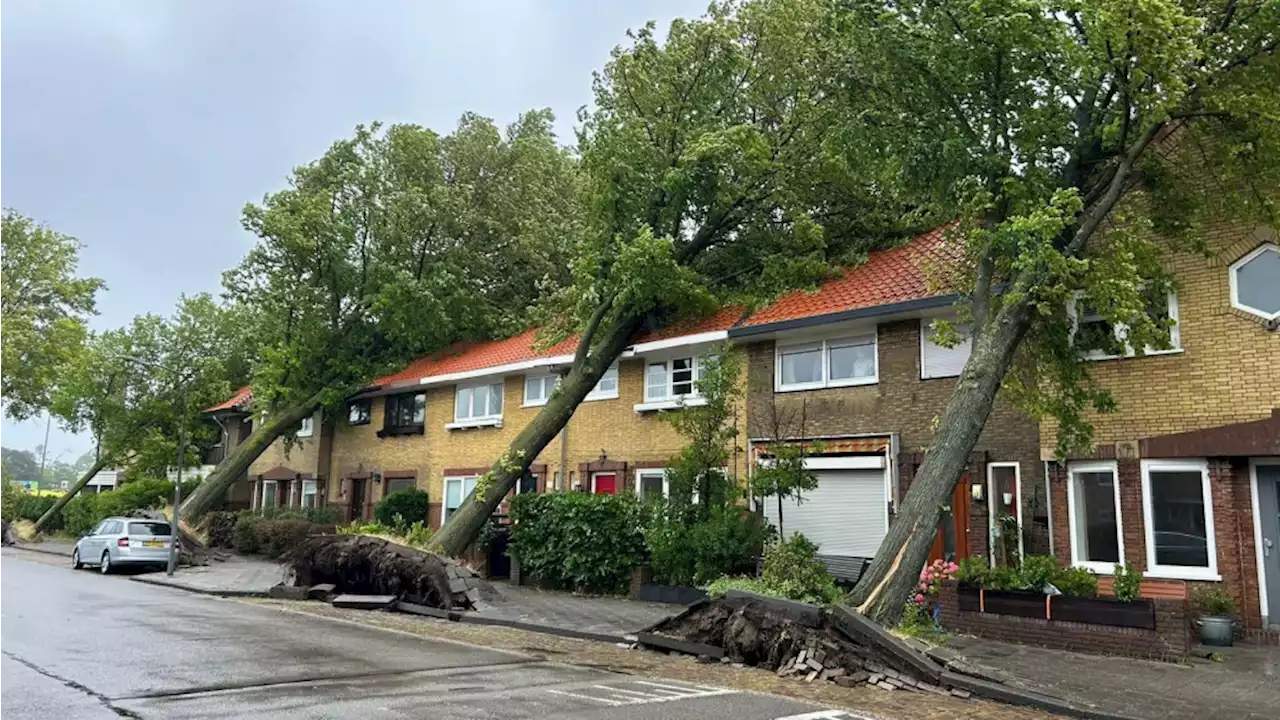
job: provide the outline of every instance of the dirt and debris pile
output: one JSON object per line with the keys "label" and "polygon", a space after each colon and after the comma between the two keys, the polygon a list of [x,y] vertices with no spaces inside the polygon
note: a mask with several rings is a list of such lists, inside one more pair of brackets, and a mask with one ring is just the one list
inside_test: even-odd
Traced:
{"label": "dirt and debris pile", "polygon": [[719,651],[727,662],[737,662],[773,671],[780,676],[792,676],[803,682],[832,682],[848,687],[863,683],[888,690],[901,690],[969,697],[970,691],[945,682],[943,667],[923,653],[845,607],[825,612],[817,607],[745,593],[730,592],[726,597],[694,604],[684,612],[640,633],[640,644],[655,649],[717,657]]}
{"label": "dirt and debris pile", "polygon": [[294,586],[312,586],[324,583],[332,584],[338,593],[369,595],[390,595],[411,603],[445,609],[470,609],[481,599],[483,582],[466,568],[436,555],[378,538],[359,535],[321,535],[306,538],[281,559]]}

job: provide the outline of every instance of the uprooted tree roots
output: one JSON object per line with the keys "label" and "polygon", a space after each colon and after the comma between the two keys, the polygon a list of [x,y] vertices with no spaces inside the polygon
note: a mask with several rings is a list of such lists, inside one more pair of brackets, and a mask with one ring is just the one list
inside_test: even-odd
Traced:
{"label": "uprooted tree roots", "polygon": [[357,535],[319,535],[306,538],[281,558],[287,573],[293,576],[293,584],[307,586],[325,583],[332,583],[339,592],[346,593],[396,596],[408,602],[445,609],[456,608],[458,604],[450,589],[450,577],[445,562],[438,556],[377,538]]}

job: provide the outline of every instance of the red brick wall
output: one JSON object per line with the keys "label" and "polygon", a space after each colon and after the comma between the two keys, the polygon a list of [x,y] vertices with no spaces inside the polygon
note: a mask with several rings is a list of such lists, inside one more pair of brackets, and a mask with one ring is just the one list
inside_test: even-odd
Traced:
{"label": "red brick wall", "polygon": [[997,640],[1081,652],[1170,660],[1181,660],[1191,650],[1193,637],[1186,600],[1153,600],[1157,627],[1152,630],[976,612],[960,611],[956,583],[947,583],[940,592],[941,622],[946,629]]}
{"label": "red brick wall", "polygon": [[[1236,600],[1239,618],[1244,629],[1258,629],[1261,625],[1249,468],[1246,460],[1239,458],[1213,458],[1208,461],[1215,530],[1216,554],[1221,584]],[[1143,571],[1147,569],[1144,509],[1142,499],[1140,462],[1135,459],[1117,460],[1120,485],[1122,531],[1125,547],[1125,558],[1130,565]],[[1055,463],[1050,465],[1055,555],[1063,565],[1070,565],[1071,557],[1067,490],[1068,474],[1066,465]],[[1188,582],[1189,591],[1198,586],[1214,586],[1220,583]]]}

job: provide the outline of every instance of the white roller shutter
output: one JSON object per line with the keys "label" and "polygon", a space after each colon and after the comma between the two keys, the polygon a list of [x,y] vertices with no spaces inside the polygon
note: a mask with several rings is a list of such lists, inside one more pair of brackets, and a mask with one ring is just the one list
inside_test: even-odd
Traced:
{"label": "white roller shutter", "polygon": [[[793,499],[783,501],[783,529],[785,538],[799,531],[819,546],[819,553],[823,555],[858,557],[873,557],[887,530],[887,504],[884,470],[817,470],[818,487],[803,493],[803,502],[798,503]],[[765,516],[775,528],[778,524],[778,504],[776,498],[766,498],[764,502]]]}
{"label": "white roller shutter", "polygon": [[952,377],[959,377],[971,353],[972,341],[968,326],[957,325],[956,330],[962,339],[955,347],[949,348],[943,347],[932,342],[934,332],[927,321],[921,321],[921,379]]}

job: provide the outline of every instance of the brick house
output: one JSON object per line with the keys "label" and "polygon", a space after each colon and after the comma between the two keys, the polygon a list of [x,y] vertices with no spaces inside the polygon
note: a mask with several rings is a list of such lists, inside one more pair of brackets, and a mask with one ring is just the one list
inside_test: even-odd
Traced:
{"label": "brick house", "polygon": [[[1166,262],[1177,282],[1177,292],[1153,302],[1153,311],[1173,317],[1172,349],[1135,355],[1131,349],[1092,352],[1091,374],[1116,397],[1118,412],[1090,417],[1095,429],[1093,450],[1053,462],[1058,429],[1051,420],[1042,424],[1041,446],[1050,474],[1054,551],[1061,560],[1109,575],[1120,559],[1145,572],[1144,594],[1185,597],[1189,586],[1220,583],[1235,598],[1244,627],[1252,631],[1278,626],[1280,602],[1280,511],[1276,510],[1280,476],[1280,297],[1280,251],[1274,231],[1261,227],[1224,225],[1210,236],[1211,256],[1169,252]],[[1099,324],[1095,329],[1123,340],[1123,328],[1107,327],[1083,305],[1076,314],[1078,325]]]}
{"label": "brick house", "polygon": [[[967,341],[950,350],[931,342],[931,320],[949,317],[957,296],[931,291],[930,274],[950,256],[942,232],[933,230],[901,247],[871,254],[867,262],[822,285],[816,293],[795,292],[747,318],[729,331],[729,337],[748,351],[748,435],[753,456],[760,456],[768,442],[823,442],[824,453],[809,460],[820,481],[801,504],[785,503],[782,512],[784,534],[800,531],[820,545],[819,552],[837,574],[857,575],[862,559],[873,556],[930,443],[933,425],[946,405],[970,351]],[[1008,537],[1020,553],[1048,553],[1048,511],[1036,423],[1009,405],[999,400],[971,457],[965,480],[958,484],[933,549],[936,557],[986,556],[1003,562],[1005,544],[991,539]],[[766,500],[764,512],[777,525],[777,505]],[[1017,520],[1016,529],[999,521],[1001,517]]]}

